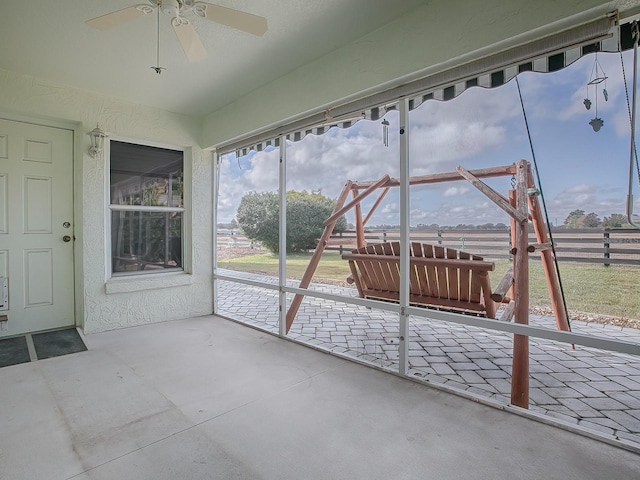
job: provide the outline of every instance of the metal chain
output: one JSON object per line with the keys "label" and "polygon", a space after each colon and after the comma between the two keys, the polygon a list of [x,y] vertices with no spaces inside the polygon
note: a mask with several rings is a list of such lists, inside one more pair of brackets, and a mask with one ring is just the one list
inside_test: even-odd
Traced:
{"label": "metal chain", "polygon": [[544,214],[549,241],[551,245],[552,254],[559,285],[564,310],[567,316],[567,322],[569,326],[569,330],[571,330],[571,322],[568,311],[564,289],[555,247],[552,230],[547,208],[536,158],[523,99],[518,78],[516,75],[515,79],[523,116],[532,157],[533,169],[536,176],[538,189],[540,193],[540,201]]}

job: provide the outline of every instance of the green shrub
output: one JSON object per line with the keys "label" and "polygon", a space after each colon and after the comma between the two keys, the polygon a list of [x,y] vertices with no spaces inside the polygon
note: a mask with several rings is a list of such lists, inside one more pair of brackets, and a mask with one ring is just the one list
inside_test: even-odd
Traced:
{"label": "green shrub", "polygon": [[[316,240],[322,235],[324,228],[324,222],[332,213],[336,202],[318,193],[313,193],[290,191],[286,193],[287,211],[287,253],[304,252],[314,249]],[[250,192],[243,196],[236,214],[237,220],[246,237],[261,244],[274,253],[279,253],[279,203],[278,194],[274,192],[266,192],[262,193]],[[333,232],[339,232],[347,230],[346,220],[343,216],[338,219]]]}

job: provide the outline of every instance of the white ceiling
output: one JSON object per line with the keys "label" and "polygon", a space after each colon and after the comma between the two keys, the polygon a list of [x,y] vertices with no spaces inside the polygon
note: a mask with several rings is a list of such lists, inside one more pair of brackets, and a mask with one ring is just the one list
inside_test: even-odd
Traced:
{"label": "white ceiling", "polygon": [[167,69],[159,76],[151,69],[156,59],[156,15],[151,15],[106,31],[95,30],[84,24],[86,20],[149,0],[0,0],[0,68],[146,105],[194,116],[204,115],[312,60],[326,54],[395,19],[429,0],[213,0],[209,2],[267,17],[269,31],[261,38],[197,17],[190,17],[208,52],[208,58],[202,62],[190,63],[186,60],[167,16],[161,15],[160,48],[160,64]]}

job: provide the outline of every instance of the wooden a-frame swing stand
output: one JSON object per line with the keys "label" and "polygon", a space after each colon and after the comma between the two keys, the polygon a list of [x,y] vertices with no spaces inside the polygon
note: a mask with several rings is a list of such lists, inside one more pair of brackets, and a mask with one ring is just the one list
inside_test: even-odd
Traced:
{"label": "wooden a-frame swing stand", "polygon": [[[570,330],[559,281],[529,162],[522,160],[511,165],[469,171],[459,166],[453,172],[411,177],[408,184],[417,185],[466,180],[510,216],[513,268],[509,270],[493,293],[489,292],[486,266],[491,264],[469,254],[438,246],[431,249],[430,245],[411,244],[410,271],[412,292],[420,290],[420,283],[424,283],[423,287],[429,299],[422,301],[414,294],[409,303],[467,313],[470,300],[489,317],[494,317],[495,307],[492,300],[508,304],[506,319],[513,317],[514,323],[529,324],[529,253],[539,251],[558,330]],[[391,300],[398,300],[399,244],[391,245],[366,246],[364,231],[365,226],[390,189],[401,184],[398,180],[385,175],[376,181],[362,182],[347,181],[337,200],[332,214],[324,223],[324,230],[300,284],[300,288],[308,289],[325,247],[338,243],[344,245],[344,239],[332,241],[330,237],[338,219],[349,210],[354,209],[356,237],[354,254],[342,256],[348,260],[360,295],[364,297]],[[527,336],[515,334],[513,346],[511,404],[527,408],[529,403],[529,345]],[[515,177],[515,185],[506,197],[491,188],[480,179],[503,176]],[[303,299],[303,294],[296,294],[286,314],[286,331],[288,332],[296,316]],[[363,217],[361,202],[378,190],[382,190],[369,212]],[[529,222],[533,227],[538,243],[529,245]],[[384,287],[371,287],[374,276],[380,277]],[[461,284],[470,282],[471,287],[464,292]],[[379,288],[378,294],[369,295],[373,288]],[[357,264],[363,269],[358,273]],[[443,290],[442,284],[450,285]],[[346,203],[351,192],[352,199]],[[456,281],[460,284],[451,286]]]}

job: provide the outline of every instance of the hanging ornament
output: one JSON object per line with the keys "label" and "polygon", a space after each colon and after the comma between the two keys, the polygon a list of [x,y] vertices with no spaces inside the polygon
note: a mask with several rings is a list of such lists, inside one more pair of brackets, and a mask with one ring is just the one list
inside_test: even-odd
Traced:
{"label": "hanging ornament", "polygon": [[604,124],[604,121],[598,117],[598,89],[600,84],[604,83],[603,94],[605,101],[608,101],[608,92],[606,86],[607,77],[598,60],[597,52],[596,51],[594,64],[591,73],[590,79],[587,85],[587,95],[583,102],[586,109],[590,110],[592,103],[589,97],[589,91],[592,86],[595,91],[594,99],[595,101],[595,116],[589,123],[595,132],[598,132]]}
{"label": "hanging ornament", "polygon": [[383,118],[382,125],[382,135],[383,145],[386,147],[390,146],[389,145],[389,124],[388,120],[384,119]]}
{"label": "hanging ornament", "polygon": [[597,117],[592,119],[589,123],[592,127],[594,131],[594,132],[598,132],[604,124],[604,121],[600,118]]}

